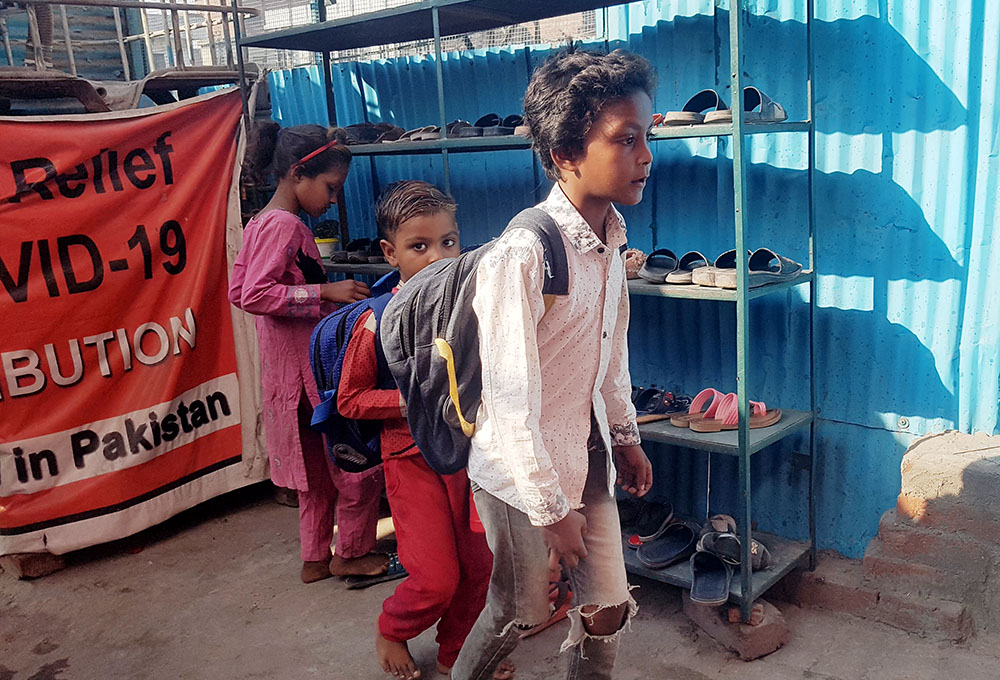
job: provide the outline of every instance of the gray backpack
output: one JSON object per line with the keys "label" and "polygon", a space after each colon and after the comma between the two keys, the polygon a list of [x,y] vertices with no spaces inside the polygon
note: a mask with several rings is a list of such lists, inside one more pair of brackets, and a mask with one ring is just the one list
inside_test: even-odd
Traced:
{"label": "gray backpack", "polygon": [[[406,402],[408,423],[415,442],[430,467],[440,474],[453,474],[466,466],[477,413],[480,406],[482,386],[478,320],[472,306],[476,290],[476,269],[485,254],[493,245],[494,241],[456,257],[434,262],[403,285],[386,307],[380,327],[380,338],[389,369]],[[540,236],[544,252],[544,291],[546,312],[556,296],[567,296],[569,280],[565,248],[559,228],[548,214],[538,208],[528,208],[513,218],[506,229],[525,228]]]}

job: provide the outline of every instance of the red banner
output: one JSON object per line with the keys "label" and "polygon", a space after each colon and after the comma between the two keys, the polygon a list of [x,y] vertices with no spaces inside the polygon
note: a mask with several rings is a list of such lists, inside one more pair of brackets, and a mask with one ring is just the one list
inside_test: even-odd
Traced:
{"label": "red banner", "polygon": [[212,496],[235,487],[241,452],[239,396],[232,324],[226,292],[225,224],[241,106],[239,92],[230,91],[167,107],[108,115],[30,119],[0,118],[0,541],[0,554],[45,551],[59,553],[132,534]]}

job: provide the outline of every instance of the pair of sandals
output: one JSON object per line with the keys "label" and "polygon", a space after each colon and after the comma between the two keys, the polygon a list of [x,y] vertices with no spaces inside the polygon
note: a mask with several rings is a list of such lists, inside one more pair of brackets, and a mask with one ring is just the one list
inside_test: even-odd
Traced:
{"label": "pair of sandals", "polygon": [[519,114],[513,114],[501,119],[498,114],[490,113],[481,117],[473,124],[463,121],[457,121],[463,124],[456,129],[454,136],[460,138],[488,137],[497,136],[508,136],[513,135],[528,136],[529,128],[525,126],[523,116]]}
{"label": "pair of sandals", "polygon": [[332,252],[331,261],[335,263],[366,264],[382,264],[386,262],[379,241],[366,238],[352,240],[343,250]]}
{"label": "pair of sandals", "polygon": [[[508,116],[502,119],[496,114],[487,114],[473,123],[466,120],[454,120],[446,125],[444,137],[451,139],[456,138],[467,138],[505,136],[518,134],[528,136],[528,127],[523,125],[523,116],[516,114]],[[404,142],[442,140],[441,126],[430,125],[417,128],[404,132],[393,141]]]}
{"label": "pair of sandals", "polygon": [[[738,412],[738,396],[734,393],[724,394],[713,388],[706,388],[694,397],[686,414],[673,416],[670,419],[671,424],[678,427],[687,428],[699,433],[709,433],[739,429]],[[755,429],[771,426],[779,422],[782,415],[781,409],[768,409],[763,401],[750,401],[751,411],[749,427]]]}
{"label": "pair of sandals", "polygon": [[[642,265],[637,271],[637,277],[655,284],[696,285],[736,290],[737,286],[736,249],[731,249],[719,255],[711,266],[703,254],[697,251],[690,251],[679,258],[670,249],[658,249],[646,256]],[[752,252],[748,251],[748,281],[750,289],[797,278],[803,271],[802,265],[767,248],[760,248]]]}
{"label": "pair of sandals", "polygon": [[[680,111],[669,111],[661,116],[657,115],[654,121],[657,125],[666,127],[705,124],[732,123],[732,112],[716,90],[706,89],[697,93],[688,100]],[[752,123],[777,123],[787,120],[787,114],[782,106],[755,87],[749,86],[744,88],[743,95],[744,121]]]}
{"label": "pair of sandals", "polygon": [[[720,514],[712,516],[701,530],[694,552],[689,559],[692,583],[689,597],[693,603],[708,606],[720,606],[728,601],[731,581],[734,569],[741,564],[741,543],[735,520],[729,515]],[[751,538],[751,571],[763,570],[769,568],[771,561],[771,556],[766,546]]]}
{"label": "pair of sandals", "polygon": [[632,401],[636,408],[636,423],[646,423],[664,420],[673,416],[683,414],[690,405],[692,397],[685,395],[675,395],[671,392],[652,388],[632,387]]}
{"label": "pair of sandals", "polygon": [[[640,563],[651,569],[662,569],[689,558],[695,551],[698,538],[699,525],[689,520],[675,517],[672,513],[664,519],[655,533],[644,535],[639,534],[645,529],[641,524],[636,528],[636,532],[630,536],[627,543],[628,547],[636,550],[636,556]],[[645,531],[652,526],[647,525]]]}
{"label": "pair of sandals", "polygon": [[629,548],[636,549],[643,545],[659,538],[668,528],[674,520],[674,512],[672,504],[668,501],[659,502],[631,496],[618,501],[618,512],[623,535],[627,536],[627,544]]}
{"label": "pair of sandals", "polygon": [[353,145],[379,143],[398,140],[404,133],[403,128],[389,123],[370,123],[366,122],[347,126],[344,130],[346,136],[345,145]]}

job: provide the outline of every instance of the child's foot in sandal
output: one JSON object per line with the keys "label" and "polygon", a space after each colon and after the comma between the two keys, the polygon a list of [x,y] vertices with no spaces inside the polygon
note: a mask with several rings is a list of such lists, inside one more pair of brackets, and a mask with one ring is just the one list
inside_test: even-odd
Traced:
{"label": "child's foot in sandal", "polygon": [[379,664],[383,671],[403,680],[414,680],[421,677],[421,671],[417,668],[405,642],[396,642],[390,641],[383,637],[376,622],[376,635],[375,646]]}
{"label": "child's foot in sandal", "polygon": [[389,556],[382,553],[370,553],[359,557],[347,558],[334,554],[329,564],[329,572],[337,577],[354,576],[376,576],[385,573],[389,565]]}
{"label": "child's foot in sandal", "polygon": [[327,561],[305,561],[303,563],[300,576],[303,583],[311,583],[328,578],[332,576]]}

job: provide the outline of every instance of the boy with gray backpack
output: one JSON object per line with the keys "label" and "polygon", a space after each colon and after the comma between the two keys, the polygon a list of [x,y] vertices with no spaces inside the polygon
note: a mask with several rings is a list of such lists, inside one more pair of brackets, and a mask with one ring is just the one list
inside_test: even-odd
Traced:
{"label": "boy with gray backpack", "polygon": [[461,652],[451,675],[456,680],[484,680],[515,647],[521,630],[539,623],[549,615],[547,593],[550,566],[563,563],[575,595],[570,631],[561,649],[570,652],[568,679],[611,678],[621,632],[636,610],[626,578],[614,483],[640,497],[650,489],[653,471],[640,445],[631,393],[626,338],[630,311],[623,256],[626,244],[624,221],[612,204],[636,205],[641,199],[652,161],[647,136],[652,125],[653,70],[645,59],[620,50],[604,55],[570,50],[551,56],[532,76],[523,103],[534,149],[548,177],[556,183],[539,207],[559,226],[569,277],[567,294],[546,298],[549,256],[541,236],[528,229],[509,229],[486,251],[476,268],[472,307],[478,320],[478,340],[481,363],[481,403],[475,415],[468,465],[476,505],[495,558],[487,602]]}

